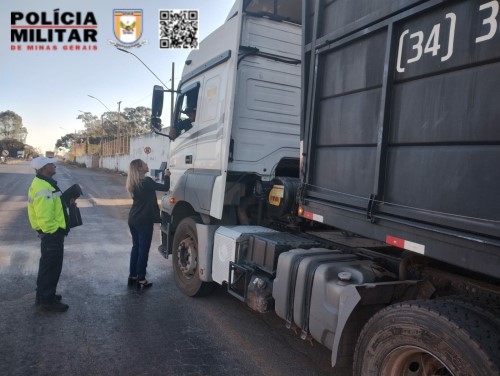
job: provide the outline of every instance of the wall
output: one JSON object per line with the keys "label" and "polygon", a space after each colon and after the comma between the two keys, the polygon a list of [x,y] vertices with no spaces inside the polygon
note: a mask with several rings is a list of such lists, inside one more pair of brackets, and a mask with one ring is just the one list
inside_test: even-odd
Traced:
{"label": "wall", "polygon": [[[130,161],[140,158],[148,164],[150,170],[159,169],[162,162],[167,161],[169,149],[169,139],[166,137],[157,135],[152,133],[136,136],[132,136],[130,139],[130,152],[129,154],[100,157],[98,163],[99,167],[123,172],[127,172]],[[76,156],[76,162],[85,164],[88,168],[92,167],[92,155]],[[150,147],[151,152],[146,155],[145,148]],[[94,166],[96,163],[94,160]]]}

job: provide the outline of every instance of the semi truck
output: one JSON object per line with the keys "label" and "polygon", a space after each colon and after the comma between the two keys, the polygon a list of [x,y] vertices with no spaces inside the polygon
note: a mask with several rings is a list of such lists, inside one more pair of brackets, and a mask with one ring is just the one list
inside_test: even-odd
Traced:
{"label": "semi truck", "polygon": [[161,201],[161,252],[171,259],[177,287],[190,297],[208,295],[218,285],[259,313],[273,312],[304,339],[311,339],[330,349],[333,375],[500,375],[500,174],[500,59],[499,0],[272,0],[237,0],[223,25],[202,41],[186,60],[170,125],[182,120],[187,109],[196,109],[196,117],[187,130],[176,136],[161,127],[164,88],[156,85],[153,91],[152,131],[171,138],[169,161],[171,188]]}

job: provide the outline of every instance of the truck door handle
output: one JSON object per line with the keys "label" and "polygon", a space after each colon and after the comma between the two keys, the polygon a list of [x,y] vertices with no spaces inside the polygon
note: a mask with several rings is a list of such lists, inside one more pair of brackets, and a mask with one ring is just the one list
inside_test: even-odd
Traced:
{"label": "truck door handle", "polygon": [[185,158],[185,163],[188,164],[192,164],[192,155],[187,155]]}

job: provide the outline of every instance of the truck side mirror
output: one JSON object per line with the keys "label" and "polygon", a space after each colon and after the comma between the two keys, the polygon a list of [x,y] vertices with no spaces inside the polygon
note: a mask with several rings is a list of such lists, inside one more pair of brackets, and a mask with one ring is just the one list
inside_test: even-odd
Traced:
{"label": "truck side mirror", "polygon": [[162,123],[160,118],[156,118],[152,117],[151,120],[151,126],[157,130],[160,131],[162,127]]}
{"label": "truck side mirror", "polygon": [[161,130],[161,119],[160,119],[162,112],[164,96],[164,91],[163,87],[159,85],[155,85],[153,89],[152,104],[151,122],[151,126],[155,129],[159,131]]}

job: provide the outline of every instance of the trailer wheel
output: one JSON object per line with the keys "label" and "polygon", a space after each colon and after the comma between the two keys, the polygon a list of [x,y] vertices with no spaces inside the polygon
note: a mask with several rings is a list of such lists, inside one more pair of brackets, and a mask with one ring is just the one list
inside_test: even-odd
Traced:
{"label": "trailer wheel", "polygon": [[499,335],[497,328],[477,312],[449,302],[435,301],[414,301],[392,305],[378,312],[364,326],[357,343],[354,358],[354,375],[373,376],[407,376],[444,375],[463,376],[467,375],[484,376],[500,375],[500,367],[498,363]]}
{"label": "trailer wheel", "polygon": [[180,290],[185,294],[189,296],[204,296],[212,292],[216,285],[213,283],[204,282],[200,280],[198,272],[198,241],[196,227],[196,217],[189,217],[182,220],[177,227],[173,238],[172,255],[172,261],[175,281]]}

